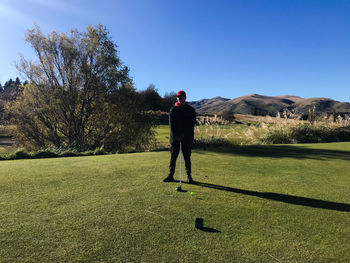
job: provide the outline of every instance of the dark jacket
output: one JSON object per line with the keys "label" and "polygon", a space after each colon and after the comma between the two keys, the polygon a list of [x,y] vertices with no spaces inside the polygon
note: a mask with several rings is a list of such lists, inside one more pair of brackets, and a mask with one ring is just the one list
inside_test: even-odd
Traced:
{"label": "dark jacket", "polygon": [[171,108],[169,116],[170,136],[170,142],[172,145],[177,136],[184,135],[182,143],[192,144],[194,139],[194,128],[196,121],[196,113],[194,108],[186,103],[187,104],[183,106],[179,106],[178,104]]}

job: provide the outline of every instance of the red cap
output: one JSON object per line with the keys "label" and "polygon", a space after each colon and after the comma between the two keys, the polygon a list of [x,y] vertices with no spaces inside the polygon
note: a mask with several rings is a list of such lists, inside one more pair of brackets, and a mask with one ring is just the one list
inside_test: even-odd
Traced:
{"label": "red cap", "polygon": [[178,96],[182,95],[186,97],[186,95],[185,91],[181,90],[177,92],[177,96]]}

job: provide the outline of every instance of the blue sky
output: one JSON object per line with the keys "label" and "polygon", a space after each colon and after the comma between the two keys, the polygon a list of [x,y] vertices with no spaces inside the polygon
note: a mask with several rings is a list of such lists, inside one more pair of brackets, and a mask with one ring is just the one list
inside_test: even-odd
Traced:
{"label": "blue sky", "polygon": [[314,97],[328,97],[336,100],[350,102],[349,94],[350,82],[350,0],[342,0],[191,0],[117,0],[113,1],[101,0],[0,0],[0,84],[18,75],[13,63],[19,60],[20,53],[29,58],[34,58],[33,52],[28,44],[24,41],[25,31],[37,23],[45,34],[54,31],[65,32],[72,28],[83,30],[89,25],[104,24],[110,32],[113,39],[117,44],[120,57],[131,69],[130,73],[138,90],[144,89],[152,82],[161,94],[182,89],[187,92],[189,101],[218,96],[233,98],[253,93],[272,96],[283,95],[296,95],[307,98]]}

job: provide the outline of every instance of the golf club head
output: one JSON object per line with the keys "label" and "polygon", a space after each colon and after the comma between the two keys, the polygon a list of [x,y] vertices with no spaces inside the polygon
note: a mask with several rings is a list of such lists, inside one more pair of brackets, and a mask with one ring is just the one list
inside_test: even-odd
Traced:
{"label": "golf club head", "polygon": [[180,191],[181,193],[182,189],[181,186],[178,186],[176,189],[176,191]]}

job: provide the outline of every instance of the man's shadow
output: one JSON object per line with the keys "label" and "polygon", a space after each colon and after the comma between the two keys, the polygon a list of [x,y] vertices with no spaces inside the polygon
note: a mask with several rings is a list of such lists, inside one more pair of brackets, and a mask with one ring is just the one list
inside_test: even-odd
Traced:
{"label": "man's shadow", "polygon": [[196,182],[193,184],[200,186],[220,190],[247,195],[254,196],[265,199],[277,201],[292,204],[324,209],[345,212],[350,212],[350,204],[342,203],[327,201],[316,199],[283,194],[268,192],[261,192],[246,190],[218,185],[201,182]]}
{"label": "man's shadow", "polygon": [[208,227],[204,227],[204,219],[202,218],[196,218],[195,223],[195,228],[196,228],[204,232],[215,233],[220,233],[222,232],[218,230],[213,228]]}
{"label": "man's shadow", "polygon": [[[196,148],[205,150],[211,152],[215,152],[252,157],[260,156],[261,157],[267,157],[279,159],[282,158],[308,159],[319,160],[337,159],[342,160],[350,160],[350,151],[341,150],[321,149],[317,149],[309,148],[305,146],[297,145],[243,145],[245,146],[231,145],[227,144],[220,147],[201,147],[197,146]],[[197,154],[200,154],[204,152],[198,151]]]}

